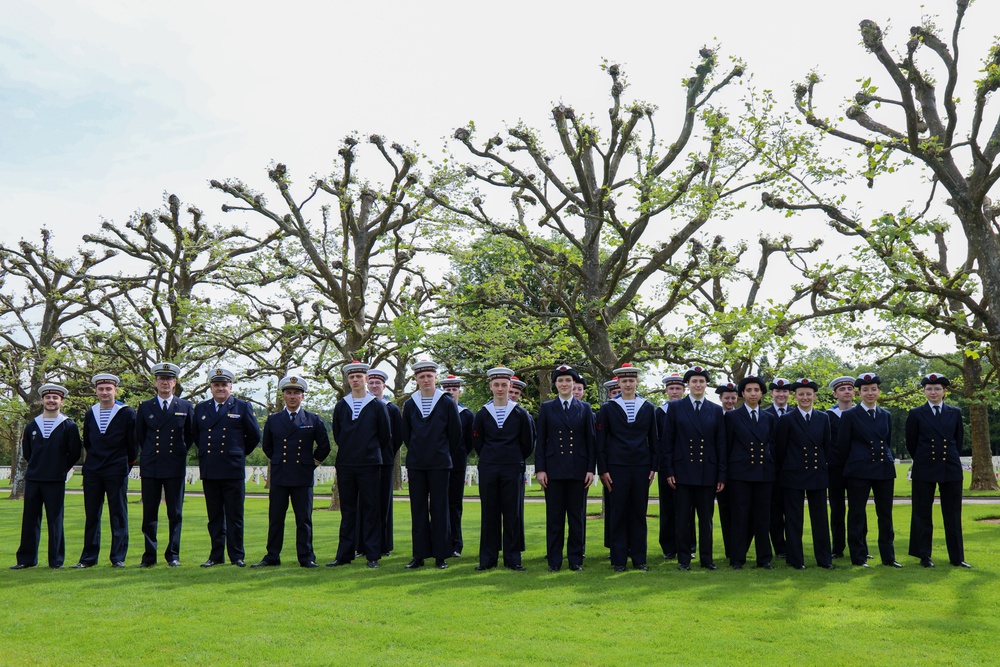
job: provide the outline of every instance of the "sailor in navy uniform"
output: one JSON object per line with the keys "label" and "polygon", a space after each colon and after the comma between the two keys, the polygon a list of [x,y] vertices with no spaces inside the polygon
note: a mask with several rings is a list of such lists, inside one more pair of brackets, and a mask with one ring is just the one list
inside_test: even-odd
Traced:
{"label": "sailor in navy uniform", "polygon": [[[367,390],[367,374],[370,368],[369,364],[354,360],[343,367],[351,392],[336,403],[332,418],[333,435],[338,447],[335,465],[341,504],[341,520],[336,558],[327,566],[336,567],[351,564],[357,552],[364,553],[368,568],[378,568],[382,550],[382,532],[380,487],[380,472],[384,452],[391,447],[391,429],[386,405]],[[361,543],[356,543],[354,536],[360,520]]]}
{"label": "sailor in navy uniform", "polygon": [[460,557],[464,546],[462,531],[462,522],[465,484],[468,455],[472,450],[472,428],[475,414],[459,400],[462,393],[462,379],[453,375],[449,375],[439,381],[440,388],[451,396],[458,408],[462,431],[461,443],[452,453],[453,467],[450,474],[448,495],[450,516],[449,520],[453,550],[452,557]]}
{"label": "sailor in navy uniform", "polygon": [[803,546],[804,502],[807,497],[808,501],[815,559],[818,565],[826,569],[833,569],[826,501],[828,482],[828,468],[827,457],[831,447],[829,417],[826,412],[813,408],[818,384],[806,378],[802,378],[791,384],[790,389],[794,392],[797,406],[778,419],[775,435],[775,455],[778,478],[784,500],[786,547],[786,563],[797,570],[805,569]]}
{"label": "sailor in navy uniform", "polygon": [[769,536],[771,493],[775,477],[775,467],[772,446],[778,418],[760,408],[760,403],[767,390],[767,384],[761,377],[749,376],[740,381],[737,389],[744,402],[743,406],[725,414],[727,450],[727,489],[731,503],[730,563],[733,569],[742,569],[745,564],[750,540],[754,540],[756,551],[756,567],[773,570],[772,560],[773,556]]}
{"label": "sailor in navy uniform", "polygon": [[[621,391],[617,377],[614,377],[602,384],[607,394],[607,402],[612,401],[620,395]],[[606,515],[604,522],[604,547],[610,550],[611,546],[611,525],[609,520]],[[602,506],[607,512],[610,507],[610,494],[607,487],[602,484]],[[610,559],[610,551],[608,557]]]}
{"label": "sailor in navy uniform", "polygon": [[[523,552],[526,548],[525,543],[525,530],[523,522],[524,512],[524,503],[526,487],[526,464],[522,471],[522,483],[520,487],[520,506],[518,514],[520,525],[517,531],[519,550]],[[527,383],[521,380],[515,375],[510,379],[509,398],[510,400],[520,405],[522,401],[522,396],[527,387]],[[534,443],[536,430],[534,416],[526,410],[531,425],[532,437]]]}
{"label": "sailor in navy uniform", "polygon": [[614,371],[621,389],[621,394],[603,405],[598,413],[595,426],[597,437],[597,467],[602,482],[609,494],[609,510],[611,561],[615,573],[625,571],[627,558],[631,557],[633,569],[647,571],[647,516],[649,489],[656,472],[658,436],[654,406],[636,394],[639,369],[627,363]]}
{"label": "sailor in navy uniform", "polygon": [[286,376],[279,381],[278,386],[286,409],[270,415],[265,422],[262,435],[262,450],[270,461],[268,533],[265,558],[250,567],[279,566],[288,506],[291,501],[296,525],[296,553],[300,567],[317,568],[313,544],[313,493],[315,470],[330,453],[331,448],[326,426],[318,415],[302,409],[301,405],[308,386],[307,380],[294,376]]}
{"label": "sailor in navy uniform", "polygon": [[144,552],[139,568],[156,565],[158,545],[158,520],[161,497],[165,500],[168,529],[168,537],[164,558],[169,566],[180,566],[179,554],[187,458],[188,451],[194,444],[193,430],[194,410],[192,403],[173,395],[181,369],[173,363],[161,362],[153,367],[156,396],[140,404],[137,410],[136,427],[136,438],[140,451],[139,461],[141,481],[142,515],[142,531],[144,539]]}
{"label": "sailor in navy uniform", "polygon": [[[676,558],[677,547],[676,524],[675,491],[667,482],[667,475],[665,470],[660,467],[657,478],[659,497],[659,541],[665,561]],[[667,398],[655,412],[656,416],[658,433],[662,436],[665,431],[665,421],[670,402],[683,398],[686,388],[682,373],[672,372],[663,378]],[[696,540],[694,532],[694,517],[692,508],[690,543],[695,544]],[[662,463],[662,458],[658,463]]]}
{"label": "sailor in navy uniform", "polygon": [[195,406],[194,435],[197,444],[201,478],[206,502],[211,549],[209,559],[200,566],[207,568],[224,563],[224,548],[228,555],[231,563],[239,567],[245,567],[244,531],[245,473],[245,458],[260,442],[261,432],[253,410],[249,403],[231,396],[235,374],[226,368],[217,368],[209,376],[212,398]]}
{"label": "sailor in navy uniform", "polygon": [[426,558],[434,557],[437,569],[448,568],[447,559],[454,553],[450,531],[448,492],[449,477],[453,467],[452,454],[461,444],[462,428],[456,404],[447,393],[436,387],[438,364],[428,360],[419,360],[411,366],[418,389],[403,405],[403,440],[407,448],[406,464],[409,489],[412,525],[413,557],[404,567],[411,569],[422,567]]}
{"label": "sailor in navy uniform", "polygon": [[691,530],[691,511],[694,506],[697,515],[699,539],[698,549],[700,564],[703,569],[714,570],[712,532],[715,495],[726,487],[726,439],[722,408],[706,399],[705,394],[710,378],[707,370],[699,365],[687,370],[684,377],[689,392],[687,397],[671,403],[667,412],[662,440],[661,468],[666,470],[669,483],[675,488],[678,554],[678,569],[689,570],[694,545],[689,542]]}
{"label": "sailor in navy uniform", "polygon": [[[565,543],[570,570],[582,570],[584,547],[584,531],[587,493],[595,478],[596,454],[595,418],[590,405],[573,397],[574,383],[581,378],[576,370],[566,365],[561,365],[552,372],[552,379],[559,397],[541,404],[537,426],[535,456],[535,475],[544,490],[546,505],[546,527],[547,559],[550,572],[561,568]],[[566,522],[569,526],[568,541],[564,541]]]}
{"label": "sailor in navy uniform", "polygon": [[877,516],[879,553],[883,564],[895,568],[903,567],[895,559],[892,508],[895,474],[895,462],[891,451],[892,419],[888,411],[877,406],[881,380],[875,373],[868,372],[860,374],[855,383],[860,392],[861,404],[843,413],[838,433],[838,456],[845,462],[844,472],[848,498],[847,536],[851,559],[854,565],[867,567],[866,531],[867,503],[869,496],[873,496]]}
{"label": "sailor in navy uniform", "polygon": [[43,507],[46,515],[48,538],[48,566],[55,569],[62,568],[65,555],[65,543],[63,525],[66,475],[79,459],[81,452],[80,430],[74,422],[61,413],[61,406],[69,390],[58,384],[46,383],[39,388],[43,409],[42,413],[26,425],[21,438],[22,455],[27,463],[20,544],[16,554],[17,563],[9,568],[15,570],[26,569],[37,565]]}
{"label": "sailor in navy uniform", "polygon": [[[785,522],[783,492],[781,485],[777,483],[772,486],[772,495],[770,515],[770,534],[775,556],[779,558],[785,558]],[[788,405],[789,388],[792,383],[787,379],[780,377],[776,377],[769,383],[768,388],[771,393],[772,405],[764,410],[780,418],[794,409]]]}
{"label": "sailor in navy uniform", "polygon": [[[716,494],[716,499],[724,548],[725,559],[730,560],[731,538],[731,509],[729,489],[725,488]],[[738,401],[738,389],[736,384],[731,381],[715,387],[715,393],[719,396],[722,409],[724,414],[734,410]]]}
{"label": "sailor in navy uniform", "polygon": [[[368,391],[384,403],[389,417],[391,441],[388,447],[382,453],[382,463],[379,470],[380,476],[380,512],[382,532],[381,549],[383,557],[391,556],[394,548],[393,525],[393,498],[394,470],[396,457],[402,446],[402,413],[395,403],[384,397],[385,384],[389,375],[380,369],[369,369],[367,376]],[[359,506],[359,515],[358,528],[355,532],[355,545],[361,545],[360,528],[363,523],[363,508]]]}
{"label": "sailor in navy uniform", "polygon": [[909,411],[906,423],[906,446],[913,460],[911,476],[912,482],[912,509],[910,531],[909,555],[919,558],[923,567],[934,567],[931,554],[933,524],[932,513],[935,485],[939,488],[941,511],[949,560],[953,566],[971,568],[965,561],[962,531],[962,487],[964,478],[960,455],[964,440],[964,427],[960,409],[943,403],[949,380],[940,374],[933,373],[924,377],[920,383],[928,402]]}
{"label": "sailor in navy uniform", "polygon": [[99,401],[85,415],[83,430],[83,446],[87,453],[82,466],[85,514],[84,547],[79,561],[73,568],[85,568],[94,566],[99,558],[101,535],[101,520],[106,496],[112,535],[109,557],[113,567],[123,569],[128,547],[127,481],[129,473],[137,458],[137,448],[135,428],[136,413],[133,409],[115,401],[120,378],[110,373],[100,373],[91,378]]}
{"label": "sailor in navy uniform", "polygon": [[479,456],[479,479],[481,503],[481,529],[478,571],[497,568],[502,547],[504,567],[518,571],[524,571],[521,558],[522,551],[520,531],[524,524],[520,516],[525,460],[531,453],[534,445],[531,420],[526,410],[507,398],[513,371],[501,366],[486,371],[493,399],[476,413],[473,424],[473,446]]}
{"label": "sailor in navy uniform", "polygon": [[[828,457],[830,518],[833,558],[843,558],[846,546],[846,486],[843,475],[844,463],[839,456],[839,448],[833,446]],[[849,376],[840,376],[830,382],[829,386],[838,402],[836,406],[830,408],[826,411],[830,419],[832,443],[837,443],[840,422],[842,413],[854,407],[855,388],[854,383],[856,378]]]}

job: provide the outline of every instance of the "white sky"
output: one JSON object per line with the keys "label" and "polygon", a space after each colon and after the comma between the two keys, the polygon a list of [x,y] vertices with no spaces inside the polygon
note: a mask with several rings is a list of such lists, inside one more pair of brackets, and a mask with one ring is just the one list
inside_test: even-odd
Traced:
{"label": "white sky", "polygon": [[[36,238],[42,224],[55,231],[60,248],[71,249],[85,232],[96,230],[102,217],[122,222],[134,211],[160,207],[164,190],[204,209],[215,222],[237,222],[218,211],[225,198],[207,188],[209,178],[237,177],[266,190],[265,168],[273,160],[285,162],[301,184],[310,174],[327,172],[344,135],[378,133],[440,159],[453,129],[473,119],[485,137],[521,119],[538,128],[548,128],[552,103],[563,102],[606,119],[608,78],[599,68],[603,58],[624,65],[634,96],[660,106],[659,136],[668,136],[681,104],[680,78],[687,76],[701,46],[718,42],[723,57],[743,57],[759,89],[772,88],[785,108],[792,109],[790,86],[814,67],[824,75],[824,112],[834,114],[857,88],[855,81],[877,72],[874,58],[861,47],[857,25],[865,17],[891,28],[891,43],[902,44],[909,29],[925,14],[940,14],[939,27],[952,25],[954,1],[844,0],[830,4],[794,0],[612,3],[583,0],[572,3],[523,2],[341,2],[193,0],[152,3],[117,0],[3,0],[0,33],[0,243]],[[963,41],[965,96],[971,98],[971,80],[1000,25],[1000,2],[980,0],[969,10]],[[752,236],[769,225],[791,225],[773,214],[749,214],[739,225]]]}
{"label": "white sky", "polygon": [[[889,16],[899,37],[926,12],[943,14],[939,26],[950,23],[953,1],[924,2],[842,0],[834,4],[781,0],[759,2],[635,3],[615,7],[605,2],[546,3],[512,0],[502,3],[434,2],[274,2],[212,0],[141,3],[122,0],[5,0],[0,36],[0,242],[9,243],[47,224],[63,243],[74,243],[83,229],[95,229],[101,216],[123,222],[131,212],[159,207],[163,191],[175,193],[221,222],[221,196],[208,190],[207,179],[236,176],[264,188],[264,170],[271,159],[285,162],[299,179],[328,170],[341,138],[352,131],[375,132],[438,157],[453,129],[471,119],[490,134],[519,119],[544,129],[552,103],[560,100],[602,115],[607,107],[606,76],[599,69],[602,57],[625,65],[635,96],[659,104],[664,116],[680,102],[678,80],[688,72],[700,46],[718,40],[724,54],[744,57],[760,88],[772,88],[790,105],[789,84],[817,66],[828,78],[824,94],[830,109],[855,89],[854,81],[873,71],[873,59],[859,45],[857,22],[867,16],[884,25]],[[963,57],[977,64],[983,57],[1000,13],[994,0],[979,0],[968,15]]]}

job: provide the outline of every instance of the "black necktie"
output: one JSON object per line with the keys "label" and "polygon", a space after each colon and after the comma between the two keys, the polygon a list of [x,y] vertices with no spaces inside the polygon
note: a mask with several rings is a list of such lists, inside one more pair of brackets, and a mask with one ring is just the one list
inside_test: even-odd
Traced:
{"label": "black necktie", "polygon": [[162,403],[162,409],[164,413],[166,413],[168,409],[168,401],[164,399]]}
{"label": "black necktie", "polygon": [[567,411],[569,406],[569,402],[567,401],[563,401],[564,412],[565,411]]}
{"label": "black necktie", "polygon": [[811,411],[809,412],[807,412],[805,416],[805,420],[807,424],[810,423],[811,415]]}
{"label": "black necktie", "polygon": [[699,400],[695,400],[694,404],[696,413],[700,413],[700,405],[701,401]]}
{"label": "black necktie", "polygon": [[220,408],[220,404],[216,403],[215,404],[215,410],[218,414]]}
{"label": "black necktie", "polygon": [[934,415],[936,418],[941,416],[940,415],[940,406],[937,405],[933,406],[934,411]]}
{"label": "black necktie", "polygon": [[753,423],[757,423],[757,414],[756,410],[752,410],[751,413],[751,419]]}
{"label": "black necktie", "polygon": [[779,416],[783,416],[785,413],[785,408],[778,408]]}
{"label": "black necktie", "polygon": [[289,413],[290,417],[290,421],[294,421],[296,414],[296,412],[291,412]]}
{"label": "black necktie", "polygon": [[874,409],[868,409],[868,412],[870,416],[871,416],[874,421],[875,418],[875,414],[876,414]]}

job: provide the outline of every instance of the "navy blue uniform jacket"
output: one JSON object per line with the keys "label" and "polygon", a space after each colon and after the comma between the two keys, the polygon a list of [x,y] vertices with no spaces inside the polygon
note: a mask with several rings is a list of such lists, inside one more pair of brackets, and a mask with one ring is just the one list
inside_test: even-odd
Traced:
{"label": "navy blue uniform jacket", "polygon": [[126,477],[137,457],[137,445],[135,429],[136,412],[130,407],[121,405],[110,421],[104,434],[101,434],[93,409],[88,409],[84,419],[83,434],[83,446],[87,454],[82,467],[82,474],[97,477]]}
{"label": "navy blue uniform jacket", "polygon": [[22,434],[22,454],[27,463],[26,480],[42,482],[64,482],[67,474],[80,458],[82,445],[79,429],[73,421],[67,418],[54,428],[49,438],[43,438],[41,429],[34,420],[28,422]]}
{"label": "navy blue uniform jacket", "polygon": [[399,408],[392,402],[384,401],[388,413],[390,429],[390,442],[388,447],[383,451],[382,460],[382,466],[389,466],[394,465],[395,456],[401,448],[403,443],[402,414]]}
{"label": "navy blue uniform jacket", "polygon": [[336,466],[380,466],[383,462],[383,452],[392,446],[391,430],[387,408],[385,402],[373,397],[361,409],[357,419],[352,419],[353,411],[351,403],[345,399],[338,401],[333,411],[332,428],[335,440],[338,446]]}
{"label": "navy blue uniform jacket", "polygon": [[330,454],[331,446],[326,427],[321,418],[313,413],[299,409],[293,420],[286,410],[271,414],[265,422],[262,437],[262,450],[271,462],[270,480],[273,484],[284,486],[313,486],[316,461],[322,462]]}
{"label": "navy blue uniform jacket", "polygon": [[771,482],[775,480],[776,469],[772,444],[779,419],[772,413],[757,409],[758,421],[754,423],[745,407],[741,406],[725,414],[724,419],[726,430],[727,460],[727,479],[751,482]]}
{"label": "navy blue uniform jacket", "polygon": [[877,407],[874,420],[868,413],[862,404],[842,413],[838,434],[838,457],[844,461],[844,476],[848,478],[878,480],[892,479],[896,476],[893,456],[890,449],[892,426],[891,414],[887,410]]}
{"label": "navy blue uniform jacket", "polygon": [[700,411],[696,413],[690,397],[684,397],[669,403],[664,422],[665,428],[662,438],[660,470],[668,476],[673,476],[678,484],[705,486],[714,486],[718,483],[725,483],[727,478],[726,436],[723,410],[720,406],[702,398]]}
{"label": "navy blue uniform jacket", "polygon": [[461,445],[462,429],[456,404],[449,394],[443,393],[428,416],[424,418],[419,408],[412,397],[405,402],[402,411],[402,430],[403,440],[407,447],[406,464],[407,469],[426,470],[450,470],[453,466],[451,452]]}
{"label": "navy blue uniform jacket", "polygon": [[909,411],[905,427],[906,447],[913,460],[911,475],[912,480],[942,482],[963,481],[963,473],[960,454],[964,441],[964,426],[960,409],[943,403],[940,417],[935,417],[929,404],[925,404]]}
{"label": "navy blue uniform jacket", "polygon": [[829,415],[824,411],[813,409],[808,425],[798,409],[794,409],[778,419],[775,435],[775,457],[778,470],[778,482],[781,486],[793,489],[808,490],[827,488],[829,484],[828,463],[828,455],[832,447]]}
{"label": "navy blue uniform jacket", "polygon": [[541,403],[537,424],[535,456],[535,472],[545,472],[550,479],[560,479],[583,480],[587,473],[594,471],[596,464],[596,438],[594,413],[589,403],[571,399],[568,410],[564,410],[560,398]]}
{"label": "navy blue uniform jacket", "polygon": [[657,463],[657,448],[659,439],[653,405],[647,401],[643,402],[636,412],[635,421],[630,424],[624,409],[614,401],[608,401],[600,409],[597,415],[595,426],[596,434],[597,466],[599,474],[609,472],[610,465],[643,467],[655,472]]}
{"label": "navy blue uniform jacket", "polygon": [[192,403],[183,399],[171,397],[167,412],[162,411],[160,399],[156,397],[140,404],[137,411],[136,424],[136,438],[140,451],[139,463],[141,476],[149,478],[175,478],[185,476],[188,450],[194,445],[193,425],[194,419],[194,407]]}
{"label": "navy blue uniform jacket", "polygon": [[479,455],[479,465],[518,465],[523,467],[525,460],[533,451],[533,429],[531,417],[522,407],[518,406],[506,414],[503,428],[498,428],[495,420],[486,407],[480,409],[475,416],[472,428],[472,441],[474,449]]}
{"label": "navy blue uniform jacket", "polygon": [[197,443],[201,478],[212,480],[245,479],[245,458],[260,442],[261,432],[251,406],[245,401],[231,396],[216,413],[214,399],[196,404],[194,411],[194,436]]}

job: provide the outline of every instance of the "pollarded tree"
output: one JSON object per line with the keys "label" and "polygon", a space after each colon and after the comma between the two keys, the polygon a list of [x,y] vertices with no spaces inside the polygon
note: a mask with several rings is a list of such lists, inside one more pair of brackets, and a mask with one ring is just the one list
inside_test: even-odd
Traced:
{"label": "pollarded tree", "polygon": [[[959,349],[967,352],[963,378],[972,398],[982,395],[983,374],[978,355],[990,355],[995,368],[996,343],[1000,340],[1000,314],[993,305],[1000,299],[1000,227],[996,219],[1000,210],[989,198],[1000,176],[1000,112],[989,100],[1000,85],[1000,43],[994,45],[986,59],[981,78],[974,82],[968,119],[963,126],[959,96],[959,37],[969,0],[958,0],[951,35],[942,37],[930,21],[912,28],[903,53],[893,56],[887,48],[882,30],[871,19],[860,22],[863,46],[875,56],[892,92],[883,95],[872,78],[866,78],[844,114],[848,122],[822,117],[816,110],[815,97],[820,78],[815,72],[795,88],[796,106],[802,117],[824,137],[861,151],[863,163],[856,171],[872,188],[892,173],[894,182],[911,173],[914,186],[906,189],[905,202],[886,205],[883,193],[876,204],[880,212],[868,219],[847,207],[842,190],[829,194],[813,173],[788,170],[799,187],[795,195],[764,195],[764,205],[790,212],[818,211],[826,216],[833,230],[861,241],[856,253],[863,252],[876,263],[864,264],[865,273],[853,276],[833,263],[813,270],[805,287],[819,301],[813,311],[833,314],[871,309],[913,319],[953,334]],[[972,399],[973,488],[997,487],[989,450],[986,404]],[[968,255],[960,266],[948,266],[949,226],[943,216],[927,215],[942,204],[959,223]],[[911,200],[914,191],[921,193],[915,206]]]}
{"label": "pollarded tree", "polygon": [[[68,382],[80,379],[85,373],[72,362],[75,335],[83,317],[98,310],[105,304],[128,289],[128,281],[116,281],[98,272],[116,253],[109,249],[100,255],[82,250],[68,258],[58,256],[52,246],[52,234],[43,227],[40,231],[41,242],[37,244],[23,240],[15,247],[0,247],[0,341],[0,384],[20,399],[26,408],[25,419],[40,411],[41,403],[37,393],[41,385],[53,378]],[[18,442],[12,465],[11,498],[21,498],[24,490],[24,467]]]}
{"label": "pollarded tree", "polygon": [[[478,142],[472,126],[460,128],[453,134],[472,158],[465,171],[470,185],[464,198],[431,192],[438,202],[464,221],[472,221],[486,233],[504,235],[522,244],[552,303],[551,314],[561,319],[597,372],[606,376],[623,360],[642,361],[661,353],[644,354],[645,339],[640,335],[616,350],[612,329],[631,312],[641,314],[628,325],[640,333],[667,314],[685,297],[683,275],[689,262],[684,249],[712,218],[722,218],[742,205],[740,193],[772,178],[773,170],[756,168],[763,141],[775,127],[769,117],[770,99],[748,97],[744,114],[735,119],[713,104],[719,94],[741,78],[745,68],[738,62],[716,80],[717,54],[706,48],[692,74],[684,79],[675,135],[664,143],[656,132],[657,109],[653,105],[622,100],[627,84],[617,64],[605,67],[611,79],[609,123],[604,130],[571,106],[557,105],[551,114],[559,144],[547,148],[540,134],[522,122],[508,130],[506,140],[498,135]],[[643,294],[651,292],[659,286],[664,300],[637,308]],[[496,194],[512,202],[509,211],[485,197]]]}

